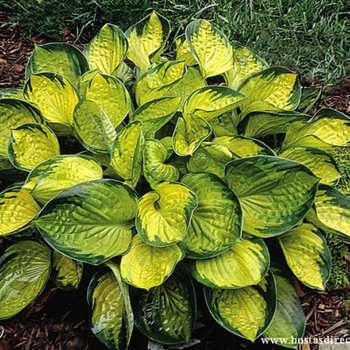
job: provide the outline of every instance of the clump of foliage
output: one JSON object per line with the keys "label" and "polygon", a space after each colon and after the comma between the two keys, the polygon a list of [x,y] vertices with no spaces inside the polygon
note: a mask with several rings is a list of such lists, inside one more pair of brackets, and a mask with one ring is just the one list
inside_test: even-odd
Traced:
{"label": "clump of foliage", "polygon": [[[97,272],[91,277],[87,292],[92,330],[101,342],[111,349],[127,349],[135,326],[150,339],[162,344],[180,344],[190,342],[196,319],[198,288],[203,289],[206,305],[215,320],[224,328],[238,336],[254,341],[261,336],[292,339],[303,337],[306,319],[290,278],[293,274],[303,285],[323,291],[331,271],[331,255],[323,233],[350,236],[350,200],[334,187],[340,175],[331,153],[335,148],[346,146],[350,139],[350,118],[332,109],[321,109],[312,117],[296,110],[306,102],[297,75],[284,67],[269,67],[263,60],[241,44],[229,41],[221,31],[204,19],[193,20],[176,40],[176,50],[173,57],[164,57],[171,29],[169,22],[155,11],[125,31],[112,24],[105,24],[82,52],[69,44],[53,43],[37,46],[28,62],[24,87],[13,91],[3,91],[0,100],[0,163],[2,175],[25,174],[24,181],[11,184],[0,195],[0,235],[13,242],[0,258],[0,319],[12,318],[38,296],[50,277],[60,288],[77,288],[87,263]],[[297,344],[282,344],[294,349]]]}

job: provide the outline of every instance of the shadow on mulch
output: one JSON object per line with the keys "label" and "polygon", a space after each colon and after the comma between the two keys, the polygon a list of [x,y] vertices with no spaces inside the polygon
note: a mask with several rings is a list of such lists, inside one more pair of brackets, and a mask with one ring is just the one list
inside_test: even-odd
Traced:
{"label": "shadow on mulch", "polygon": [[[40,297],[33,303],[19,314],[8,320],[0,321],[1,328],[3,327],[4,332],[0,341],[0,350],[75,350],[100,350],[104,348],[91,331],[87,317],[88,313],[88,307],[86,303],[85,291],[80,290],[68,291],[61,291],[50,283]],[[205,326],[193,332],[193,338],[200,340],[200,343],[190,348],[194,350],[233,350],[237,349],[254,350],[275,350],[284,348],[271,345],[263,345],[259,339],[254,344],[237,337],[225,330],[214,321],[206,310],[201,310],[201,317],[197,320]],[[147,350],[148,339],[135,328],[129,348],[131,350]]]}

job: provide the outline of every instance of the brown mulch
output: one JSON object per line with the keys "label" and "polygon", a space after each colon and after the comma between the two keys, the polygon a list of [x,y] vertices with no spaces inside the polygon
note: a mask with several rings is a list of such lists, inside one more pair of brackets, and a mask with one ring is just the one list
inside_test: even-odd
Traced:
{"label": "brown mulch", "polygon": [[[96,350],[103,348],[92,333],[87,318],[87,306],[84,302],[86,298],[82,291],[61,291],[50,284],[38,299],[20,314],[10,320],[0,321],[0,350],[69,350],[73,349]],[[349,316],[350,304],[350,288],[320,292],[310,291],[299,288],[299,294],[307,320],[307,327],[305,337],[315,340],[330,337],[335,339],[344,338],[350,338]],[[25,38],[21,30],[8,27],[0,27],[0,89],[16,87],[23,83],[26,63],[35,45],[54,41],[49,37]],[[206,328],[197,334],[202,343],[193,347],[194,350],[222,350],[245,349],[252,350],[271,349],[281,349],[275,346],[252,345],[243,341],[239,341],[215,324],[207,320]],[[317,107],[333,108],[350,116],[350,77],[346,77],[338,87],[327,86],[324,91],[324,96]],[[147,349],[147,341],[135,331],[136,337],[129,349]],[[79,44],[80,48],[91,39],[91,32],[79,37]],[[76,38],[68,29],[64,40],[70,43],[75,43]],[[316,349],[315,345],[304,344],[299,346],[300,350]],[[0,24],[4,22],[5,14],[0,12]],[[0,249],[2,243],[0,238]]]}

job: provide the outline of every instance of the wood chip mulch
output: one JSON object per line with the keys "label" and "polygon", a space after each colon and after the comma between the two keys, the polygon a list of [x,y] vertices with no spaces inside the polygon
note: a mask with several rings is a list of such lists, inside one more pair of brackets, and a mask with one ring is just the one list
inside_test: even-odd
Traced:
{"label": "wood chip mulch", "polygon": [[350,320],[349,316],[350,304],[350,288],[342,288],[344,289],[329,290],[322,292],[318,292],[312,291],[299,293],[307,324],[306,325],[306,332],[304,338],[310,344],[303,344],[302,350],[317,349],[317,341],[320,339],[327,339],[330,341],[338,342],[342,339],[350,339]]}

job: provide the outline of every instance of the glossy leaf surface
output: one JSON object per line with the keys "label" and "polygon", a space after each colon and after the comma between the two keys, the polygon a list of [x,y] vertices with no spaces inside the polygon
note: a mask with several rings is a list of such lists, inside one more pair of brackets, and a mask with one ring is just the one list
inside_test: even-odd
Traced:
{"label": "glossy leaf surface", "polygon": [[112,264],[108,264],[114,269],[105,273],[101,272],[94,275],[88,287],[87,297],[90,308],[91,316],[90,315],[91,328],[96,337],[109,349],[114,350],[127,350],[131,338],[133,327],[133,314],[131,308],[128,287],[121,279],[118,265]]}
{"label": "glossy leaf surface", "polygon": [[222,137],[217,137],[212,141],[221,144],[225,146],[233,153],[237,156],[241,158],[256,156],[261,155],[267,155],[274,156],[275,152],[268,146],[259,140],[240,136],[233,136],[235,137],[227,136],[220,136]]}
{"label": "glossy leaf surface", "polygon": [[66,78],[75,86],[77,86],[81,76],[90,69],[86,58],[82,52],[74,46],[67,43],[55,42],[57,43],[49,43],[41,45],[36,45],[28,61],[26,68],[26,78],[29,78],[31,74],[46,72],[56,73]]}
{"label": "glossy leaf surface", "polygon": [[250,239],[245,239],[233,245],[230,249],[215,257],[208,259],[197,260],[191,264],[191,270],[193,277],[203,284],[213,288],[229,289],[234,288],[240,288],[258,284],[267,273],[270,263],[270,258],[268,249],[264,242],[261,238],[254,238]]}
{"label": "glossy leaf surface", "polygon": [[154,139],[149,139],[145,141],[143,153],[143,173],[148,182],[151,186],[154,189],[158,183],[164,181],[169,182],[173,182],[178,180],[180,175],[178,168],[173,165],[165,163],[169,156],[168,152],[168,148],[161,141]]}
{"label": "glossy leaf surface", "polygon": [[200,66],[203,76],[207,78],[208,77],[219,75],[233,68],[233,49],[226,36],[221,31],[216,28],[207,20],[202,19],[193,21],[186,27],[186,38],[192,53]]}
{"label": "glossy leaf surface", "polygon": [[23,124],[32,123],[38,123],[41,121],[41,117],[39,111],[27,102],[21,100],[13,99],[0,99],[0,122],[1,126],[0,131],[0,157],[8,158],[8,146],[9,138],[11,134],[11,130],[18,127]]}
{"label": "glossy leaf surface", "polygon": [[135,317],[135,324],[140,331],[149,338],[163,344],[178,344],[189,341],[194,327],[196,315],[196,299],[194,287],[191,278],[185,269],[176,269],[174,273],[161,285],[150,290],[142,294],[138,305]]}
{"label": "glossy leaf surface", "polygon": [[101,166],[92,158],[79,154],[77,155],[60,155],[52,158],[42,163],[30,173],[27,182],[35,181],[32,191],[33,197],[41,203],[45,203],[60,192],[80,183],[94,180],[101,179],[103,175]]}
{"label": "glossy leaf surface", "polygon": [[316,227],[310,224],[303,224],[294,228],[288,232],[280,236],[278,240],[281,246],[288,265],[291,270],[300,281],[309,287],[315,289],[324,290],[331,271],[331,255],[325,239],[318,231]]}
{"label": "glossy leaf surface", "polygon": [[[318,227],[320,223],[323,230],[328,228],[343,235],[347,240],[350,236],[350,203],[349,198],[337,190],[331,187],[326,185],[322,185],[319,189],[316,196],[314,203],[314,207],[317,220],[316,224]],[[323,224],[326,227],[322,227]]]}
{"label": "glossy leaf surface", "polygon": [[9,159],[14,166],[22,170],[29,171],[42,162],[48,159],[56,156],[60,154],[60,146],[57,138],[54,132],[48,127],[43,124],[35,123],[31,123],[27,124],[23,124],[14,129],[12,129],[8,148],[8,153]]}
{"label": "glossy leaf surface", "polygon": [[129,49],[127,55],[130,60],[134,62],[137,67],[143,72],[147,70],[152,62],[156,62],[160,57],[161,50],[165,45],[170,32],[170,25],[168,20],[154,11],[149,15],[131,27],[126,33],[129,44]]}
{"label": "glossy leaf surface", "polygon": [[15,233],[20,230],[25,228],[36,217],[39,212],[41,208],[31,195],[29,190],[23,189],[18,189],[14,188],[4,192],[0,193],[0,236],[4,236],[10,234]]}
{"label": "glossy leaf surface", "polygon": [[114,75],[117,69],[124,59],[128,48],[128,42],[123,32],[115,25],[108,23],[103,26],[86,47],[84,51],[85,54],[89,63],[90,69],[98,69],[103,74]]}
{"label": "glossy leaf surface", "polygon": [[156,99],[146,103],[138,108],[132,115],[130,119],[132,121],[137,121],[142,122],[143,126],[143,130],[145,137],[149,138],[153,138],[156,132],[169,122],[176,112],[178,108],[181,101],[181,97],[163,97],[165,98]]}
{"label": "glossy leaf surface", "polygon": [[142,150],[142,146],[144,142],[143,127],[141,122],[135,121],[124,127],[118,135],[112,146],[111,163],[112,166],[118,175],[128,183],[131,187],[135,187],[140,178],[141,174]]}
{"label": "glossy leaf surface", "polygon": [[226,180],[230,188],[235,192],[238,197],[242,207],[244,220],[244,230],[249,233],[261,237],[268,237],[275,236],[287,231],[296,225],[306,214],[313,202],[317,190],[319,179],[315,177],[309,169],[298,163],[288,160],[272,156],[257,156],[230,161],[226,168]]}
{"label": "glossy leaf surface", "polygon": [[149,290],[154,287],[159,286],[171,275],[179,261],[183,259],[184,254],[180,247],[175,244],[164,247],[157,247],[146,244],[139,235],[134,235],[130,248],[126,254],[121,257],[121,274],[124,281],[133,286],[142,289]]}
{"label": "glossy leaf surface", "polygon": [[183,112],[185,116],[194,116],[202,118],[208,121],[218,116],[234,109],[245,97],[244,95],[229,88],[224,86],[208,86],[198,89],[192,93],[186,101],[184,105]]}
{"label": "glossy leaf surface", "polygon": [[340,178],[340,174],[337,167],[336,163],[329,153],[315,148],[305,147],[291,147],[293,148],[288,148],[280,154],[281,157],[290,159],[301,163],[308,167],[316,176],[320,178],[320,183],[328,185],[335,185]]}
{"label": "glossy leaf surface", "polygon": [[45,246],[39,243],[32,241],[21,241],[10,246],[0,258],[0,320],[9,318],[17,314],[32,302],[43,290],[50,275],[51,267],[51,251]]}
{"label": "glossy leaf surface", "polygon": [[[312,146],[309,139],[312,137],[317,139],[314,142],[320,141],[326,145],[323,147],[344,146],[348,145],[350,137],[350,118],[342,113],[332,109],[321,109],[309,122],[301,121],[297,123],[293,123],[288,129],[283,143],[283,147],[298,146]],[[319,148],[316,143],[314,147]]]}
{"label": "glossy leaf surface", "polygon": [[52,256],[52,264],[53,274],[52,278],[55,285],[64,290],[77,289],[80,282],[83,274],[83,264],[80,262],[72,259],[66,256],[59,253],[58,251],[54,250]]}
{"label": "glossy leaf surface", "polygon": [[227,83],[227,85],[234,89],[237,89],[245,79],[246,79],[251,75],[269,67],[266,62],[261,58],[249,49],[237,43],[233,43],[233,68],[225,72],[225,76]]}
{"label": "glossy leaf surface", "polygon": [[182,241],[187,232],[193,211],[197,206],[197,196],[187,186],[177,183],[161,182],[152,192],[148,192],[139,200],[138,207],[138,212],[136,220],[136,228],[141,237],[149,244],[156,246],[166,246],[177,242]]}
{"label": "glossy leaf surface", "polygon": [[187,118],[179,117],[177,121],[173,135],[173,144],[174,150],[178,155],[183,156],[192,155],[198,148],[202,142],[210,136],[212,130],[209,123],[206,121],[204,119],[192,116]]}
{"label": "glossy leaf surface", "polygon": [[116,136],[115,128],[110,120],[95,102],[88,100],[82,100],[76,107],[74,111],[73,122],[73,127],[75,135],[82,145],[88,150],[94,153],[109,153],[112,144]]}
{"label": "glossy leaf surface", "polygon": [[142,105],[148,102],[167,96],[173,96],[178,83],[183,77],[186,74],[187,70],[184,62],[180,61],[166,61],[158,64],[150,69],[144,74],[140,78],[137,82],[135,88],[135,95],[138,105]]}
{"label": "glossy leaf surface", "polygon": [[248,97],[243,102],[242,111],[243,109],[243,116],[245,116],[252,112],[261,111],[270,111],[293,110],[298,106],[300,100],[301,92],[300,85],[297,79],[297,75],[285,68],[277,67],[272,67],[256,73],[246,79],[237,90]]}
{"label": "glossy leaf surface", "polygon": [[234,158],[232,152],[225,146],[219,143],[213,142],[202,142],[196,151],[192,155],[187,163],[187,168],[189,172],[207,172],[218,176],[219,178],[224,179],[225,175],[225,168],[226,164]]}
{"label": "glossy leaf surface", "polygon": [[25,84],[23,91],[24,98],[39,108],[43,116],[48,122],[62,124],[66,126],[71,126],[73,122],[73,117],[74,109],[78,102],[79,98],[77,91],[69,81],[62,76],[57,74],[44,72],[44,73],[31,74]]}
{"label": "glossy leaf surface", "polygon": [[298,296],[293,285],[285,271],[274,267],[272,270],[276,283],[277,295],[277,307],[271,323],[266,331],[264,332],[263,337],[272,339],[276,339],[279,344],[284,347],[293,349],[297,349],[298,344],[291,340],[298,339],[302,339],[304,335],[306,324],[305,315]]}
{"label": "glossy leaf surface", "polygon": [[99,265],[113,257],[126,251],[131,241],[133,227],[137,209],[137,194],[129,187],[118,181],[107,179],[102,179],[79,184],[61,192],[48,202],[42,210],[35,222],[43,237],[49,244],[62,253],[74,259],[95,265]]}
{"label": "glossy leaf surface", "polygon": [[219,255],[230,248],[240,240],[242,225],[242,213],[239,201],[234,193],[219,178],[212,174],[206,173],[186,174],[180,181],[188,186],[196,195],[198,199],[198,206],[195,210],[192,217],[188,232],[184,239],[184,243],[187,251],[187,257],[203,259]]}
{"label": "glossy leaf surface", "polygon": [[259,112],[251,113],[248,118],[247,124],[244,130],[243,135],[247,137],[261,137],[269,135],[278,134],[285,134],[291,124],[295,122],[306,122],[310,120],[310,116],[299,112],[293,111],[284,111],[282,112]]}
{"label": "glossy leaf surface", "polygon": [[268,327],[273,317],[276,306],[276,288],[273,276],[269,273],[257,286],[253,286],[236,289],[213,289],[206,287],[204,288],[206,304],[215,320],[223,327],[234,334],[249,340],[253,341],[263,333]]}
{"label": "glossy leaf surface", "polygon": [[128,114],[131,108],[131,101],[129,93],[123,83],[118,79],[110,75],[102,74],[98,72],[95,72],[84,77],[84,81],[81,85],[81,90],[83,91],[83,95],[85,99],[95,102],[101,109],[111,122],[114,128],[120,125]]}

